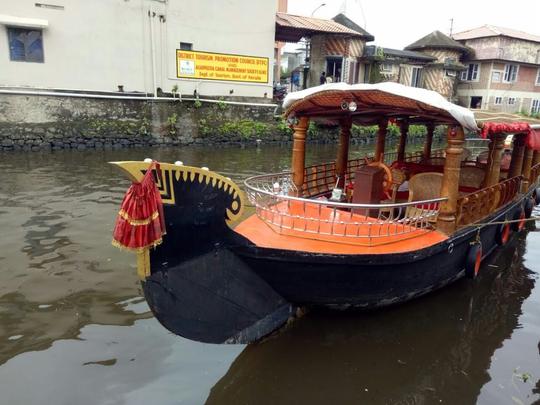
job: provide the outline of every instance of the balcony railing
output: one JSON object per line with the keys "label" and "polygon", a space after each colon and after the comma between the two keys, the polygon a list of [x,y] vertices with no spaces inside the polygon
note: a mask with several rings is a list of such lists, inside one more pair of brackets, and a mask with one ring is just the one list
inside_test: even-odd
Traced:
{"label": "balcony railing", "polygon": [[447,198],[401,203],[377,204],[356,204],[332,201],[325,198],[312,199],[297,197],[298,193],[292,181],[290,172],[256,176],[246,179],[244,183],[249,201],[255,206],[257,216],[279,233],[304,237],[317,234],[317,239],[333,241],[346,239],[348,243],[370,246],[400,241],[408,236],[415,237],[431,230],[439,212],[439,204]]}
{"label": "balcony railing", "polygon": [[457,205],[456,225],[463,226],[474,223],[514,200],[520,189],[522,176],[516,176],[489,187],[477,191],[466,195],[458,199]]}
{"label": "balcony railing", "polygon": [[[304,173],[305,182],[301,194],[304,197],[311,197],[323,194],[328,193],[334,188],[336,181],[335,162],[330,162],[326,163],[314,165],[305,168]],[[352,159],[348,161],[345,181],[350,182],[354,180],[356,169],[373,161],[372,153],[364,158]],[[423,158],[422,152],[406,153],[405,162],[420,163]],[[397,152],[384,153],[383,159],[385,164],[389,165],[397,160]],[[431,157],[444,157],[444,149],[437,149],[432,151]]]}

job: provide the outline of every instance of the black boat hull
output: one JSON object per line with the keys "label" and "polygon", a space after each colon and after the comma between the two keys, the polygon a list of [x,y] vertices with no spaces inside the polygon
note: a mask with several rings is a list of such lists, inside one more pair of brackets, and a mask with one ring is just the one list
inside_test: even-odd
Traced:
{"label": "black boat hull", "polygon": [[530,193],[507,205],[483,221],[492,225],[469,227],[457,232],[448,239],[431,246],[404,253],[361,255],[345,255],[314,253],[259,247],[229,227],[225,221],[241,216],[242,192],[233,182],[213,172],[164,164],[157,180],[163,194],[167,196],[164,208],[168,231],[163,244],[149,253],[150,272],[146,273],[142,283],[146,300],[157,319],[168,329],[174,333],[190,339],[213,343],[248,343],[260,339],[283,325],[296,314],[298,307],[320,306],[339,309],[356,308],[374,308],[403,302],[438,289],[464,276],[471,247],[481,241],[483,256],[487,256],[497,245],[498,222],[515,217]]}
{"label": "black boat hull", "polygon": [[[496,233],[498,224],[481,227],[467,228],[441,243],[413,252],[377,255],[332,255],[260,248],[249,246],[236,249],[237,254],[241,255],[252,270],[288,301],[300,306],[321,306],[333,308],[366,308],[379,307],[406,301],[442,287],[464,276],[467,257],[472,245],[480,239],[484,258],[497,247]],[[522,202],[518,201],[486,219],[490,222],[499,222],[511,217],[516,211],[521,209]]]}

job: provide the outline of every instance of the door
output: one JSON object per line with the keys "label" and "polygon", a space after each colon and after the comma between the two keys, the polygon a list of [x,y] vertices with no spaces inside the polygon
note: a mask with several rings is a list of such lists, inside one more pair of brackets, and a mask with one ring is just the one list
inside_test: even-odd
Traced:
{"label": "door", "polygon": [[326,71],[327,81],[331,82],[328,78],[330,78],[332,82],[338,82],[342,81],[342,73],[343,57],[326,57]]}

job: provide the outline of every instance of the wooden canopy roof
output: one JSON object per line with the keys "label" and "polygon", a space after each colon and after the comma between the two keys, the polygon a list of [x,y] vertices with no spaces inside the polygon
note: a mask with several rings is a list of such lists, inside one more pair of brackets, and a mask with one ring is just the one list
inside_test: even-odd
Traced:
{"label": "wooden canopy roof", "polygon": [[[382,119],[406,119],[411,123],[453,124],[462,126],[472,131],[478,130],[473,113],[469,110],[446,101],[439,93],[423,89],[410,87],[395,83],[388,83],[350,85],[343,83],[328,84],[288,94],[284,102],[285,116],[306,116],[317,121],[337,124],[340,120],[350,117],[354,123],[362,125],[372,125],[378,123]],[[354,111],[348,108],[351,101],[357,105]]]}

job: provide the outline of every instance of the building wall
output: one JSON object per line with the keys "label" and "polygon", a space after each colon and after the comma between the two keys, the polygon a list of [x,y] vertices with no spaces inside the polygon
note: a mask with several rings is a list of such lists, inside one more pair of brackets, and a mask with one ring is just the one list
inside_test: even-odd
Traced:
{"label": "building wall", "polygon": [[467,69],[469,65],[474,63],[479,65],[478,75],[478,79],[474,81],[459,80],[459,88],[472,89],[483,89],[488,87],[490,82],[490,77],[492,69],[492,62],[490,61],[469,60],[463,63]]}
{"label": "building wall", "polygon": [[447,76],[445,69],[438,66],[434,67],[430,67],[426,66],[423,70],[424,82],[424,87],[429,90],[437,91],[439,93],[444,97],[450,101],[454,96],[454,86],[456,78],[455,77]]}
{"label": "building wall", "polygon": [[399,76],[399,83],[409,86],[411,85],[412,75],[412,68],[415,66],[406,64],[401,64],[401,72]]}
{"label": "building wall", "polygon": [[0,85],[116,91],[118,85],[123,85],[126,91],[142,91],[151,90],[149,54],[149,42],[141,26],[144,20],[142,4],[142,0],[126,2],[119,0],[97,0],[89,2],[82,2],[75,0],[64,0],[54,3],[65,6],[64,10],[37,8],[34,1],[28,0],[11,1],[7,0],[0,0],[2,14],[18,17],[35,18],[48,20],[49,26],[43,30],[44,63],[14,62],[10,60],[6,27],[0,24]]}
{"label": "building wall", "polygon": [[353,82],[351,75],[351,64],[358,64],[359,73],[357,81],[361,82],[363,77],[363,72],[360,66],[360,59],[363,54],[365,46],[365,41],[357,38],[353,39],[338,35],[315,35],[311,37],[311,59],[310,70],[308,76],[308,88],[319,85],[319,79],[322,72],[326,70],[326,58],[330,56],[343,58],[342,65],[342,81],[349,83]]}
{"label": "building wall", "polygon": [[311,37],[311,52],[310,69],[308,75],[307,82],[307,86],[310,87],[319,86],[319,78],[322,72],[326,70],[326,56],[325,39],[323,35],[315,35]]}
{"label": "building wall", "polygon": [[459,62],[462,57],[462,52],[456,50],[435,48],[437,49],[426,49],[422,52],[438,59],[432,63],[437,64],[437,65],[428,64],[423,72],[424,78],[424,86],[426,89],[436,91],[449,100],[454,100],[458,72],[457,71],[456,76],[448,76],[446,73],[446,69],[440,64],[445,64],[448,60],[452,60],[454,64]]}
{"label": "building wall", "polygon": [[504,83],[502,80],[504,73],[505,63],[494,63],[493,70],[497,70],[501,72],[501,82],[496,82],[492,79],[490,88],[498,90],[523,91],[540,92],[540,85],[536,85],[535,83],[538,73],[539,67],[523,65],[519,65],[517,76],[517,81],[513,83]]}
{"label": "building wall", "polygon": [[[93,91],[117,91],[119,85],[123,85],[125,91],[154,92],[154,84],[166,92],[178,85],[180,94],[192,94],[196,90],[201,95],[224,96],[233,96],[254,97],[264,97],[265,92],[270,99],[272,93],[276,2],[255,2],[248,0],[190,0],[165,2],[149,0],[94,0],[90,1],[60,0],[54,4],[65,6],[63,10],[38,8],[32,0],[0,0],[1,13],[15,17],[45,19],[50,25],[43,30],[44,63],[10,62],[6,26],[0,26],[0,85],[88,90]],[[176,51],[180,42],[193,43],[193,50],[223,53],[230,53],[269,58],[269,83],[262,84],[221,81],[178,79],[176,75]]]}
{"label": "building wall", "polygon": [[384,63],[387,68],[387,70],[383,70],[383,63],[381,63],[380,68],[380,72],[382,78],[383,76],[384,80],[384,81],[393,82],[398,82],[400,78],[400,66],[403,66],[398,63],[394,63],[384,62]]}
{"label": "building wall", "polygon": [[438,59],[435,63],[444,63],[447,58],[454,59],[458,63],[462,56],[462,54],[460,51],[447,49],[440,49],[427,49],[420,51],[423,53]]}
{"label": "building wall", "polygon": [[[275,42],[274,75],[274,82],[280,82],[281,68],[282,59],[281,58],[282,49],[286,43],[283,42]],[[288,0],[277,0],[277,10],[275,11],[282,12],[287,12],[288,6]]]}
{"label": "building wall", "polygon": [[[459,103],[469,107],[471,97],[482,97],[482,103],[481,108],[495,111],[510,112],[530,112],[532,100],[540,98],[540,85],[535,85],[539,67],[520,64],[517,76],[517,81],[512,83],[504,83],[503,80],[506,62],[494,61],[484,61],[472,60],[464,63],[479,63],[479,77],[477,81],[459,81],[458,88]],[[495,104],[495,97],[501,97],[502,104]],[[515,104],[507,104],[508,98],[515,98]],[[499,75],[499,81],[495,81],[494,72]]]}
{"label": "building wall", "polygon": [[493,59],[506,60],[534,64],[540,64],[540,43],[500,36],[491,37],[471,39],[465,41],[465,45],[474,49],[475,53],[473,58],[481,60],[489,60]]}

